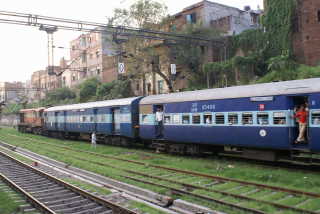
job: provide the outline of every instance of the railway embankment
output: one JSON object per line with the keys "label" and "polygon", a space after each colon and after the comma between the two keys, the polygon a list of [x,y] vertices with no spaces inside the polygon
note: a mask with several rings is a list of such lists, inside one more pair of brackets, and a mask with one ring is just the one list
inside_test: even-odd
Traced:
{"label": "railway embankment", "polygon": [[250,162],[240,162],[223,158],[216,158],[212,157],[202,158],[174,156],[166,154],[156,154],[145,150],[124,148],[100,145],[95,149],[91,148],[89,144],[77,141],[66,141],[19,133],[12,129],[1,129],[0,134],[0,140],[61,162],[71,167],[83,169],[102,176],[155,192],[173,199],[173,207],[179,208],[179,199],[228,213],[317,213],[320,209],[320,177],[319,173],[285,169],[278,167],[270,167]]}

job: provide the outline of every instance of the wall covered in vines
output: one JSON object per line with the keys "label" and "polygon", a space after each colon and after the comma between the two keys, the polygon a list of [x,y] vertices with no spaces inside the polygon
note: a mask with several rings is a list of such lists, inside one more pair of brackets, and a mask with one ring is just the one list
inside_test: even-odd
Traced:
{"label": "wall covered in vines", "polygon": [[[273,58],[286,59],[291,62],[293,54],[292,41],[294,26],[294,22],[296,14],[297,4],[297,0],[267,0],[267,5],[266,10],[261,20],[262,27],[259,29],[248,30],[238,35],[231,37],[229,43],[229,60],[224,63],[218,62],[210,63],[204,67],[204,71],[210,73],[215,74],[215,76],[226,76],[221,74],[227,72],[229,77],[233,79],[228,83],[243,84],[247,84],[265,75],[270,72],[269,59]],[[290,64],[282,61],[278,64]],[[239,49],[244,55],[239,56]]]}

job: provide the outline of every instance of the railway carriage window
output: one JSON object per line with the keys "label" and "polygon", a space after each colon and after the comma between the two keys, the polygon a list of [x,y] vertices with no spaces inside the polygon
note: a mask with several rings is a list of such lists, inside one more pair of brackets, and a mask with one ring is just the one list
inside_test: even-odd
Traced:
{"label": "railway carriage window", "polygon": [[312,116],[311,114],[312,120],[312,124],[315,125],[320,125],[320,111],[315,111],[317,112],[312,112]]}
{"label": "railway carriage window", "polygon": [[193,115],[192,118],[192,123],[195,124],[200,124],[201,123],[201,119],[200,115]]}
{"label": "railway carriage window", "polygon": [[101,121],[102,122],[106,122],[106,115],[102,114],[101,116],[100,114],[101,118],[100,117]]}
{"label": "railway carriage window", "polygon": [[182,118],[182,123],[185,124],[190,124],[190,116],[188,115],[183,115]]}
{"label": "railway carriage window", "polygon": [[176,124],[180,124],[181,123],[180,116],[179,114],[175,114],[174,116],[173,114],[173,123]]}
{"label": "railway carriage window", "polygon": [[269,123],[269,117],[268,113],[258,113],[257,116],[257,123],[260,125],[268,125]]}
{"label": "railway carriage window", "polygon": [[86,122],[86,116],[82,116],[81,118],[81,122]]}
{"label": "railway carriage window", "polygon": [[225,118],[224,114],[216,114],[215,118],[216,124],[225,124]]}
{"label": "railway carriage window", "polygon": [[204,115],[204,123],[207,124],[212,124],[213,123],[212,116],[211,114],[208,114]]}
{"label": "railway carriage window", "polygon": [[242,116],[242,124],[245,125],[252,125],[253,123],[253,114],[251,113],[244,113]]}
{"label": "railway carriage window", "polygon": [[171,122],[171,116],[169,115],[165,115],[164,118],[164,123],[166,124],[170,124]]}
{"label": "railway carriage window", "polygon": [[94,122],[94,116],[90,116],[90,122]]}
{"label": "railway carriage window", "polygon": [[234,124],[238,124],[239,123],[238,120],[238,114],[234,113],[230,113],[228,116],[228,122],[230,125]]}
{"label": "railway carriage window", "polygon": [[284,112],[274,112],[273,115],[273,121],[274,125],[282,125],[286,124],[286,116]]}

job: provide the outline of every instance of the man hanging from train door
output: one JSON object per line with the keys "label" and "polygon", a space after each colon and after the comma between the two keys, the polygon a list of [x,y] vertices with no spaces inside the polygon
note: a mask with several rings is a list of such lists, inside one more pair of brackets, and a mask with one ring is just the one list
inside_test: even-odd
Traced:
{"label": "man hanging from train door", "polygon": [[305,104],[304,104],[300,106],[298,110],[294,116],[294,118],[297,118],[297,121],[299,125],[299,135],[296,141],[295,140],[296,145],[298,143],[302,143],[306,142],[306,135],[307,125],[308,113],[307,108]]}
{"label": "man hanging from train door", "polygon": [[163,109],[159,107],[157,109],[156,116],[155,114],[157,124],[156,127],[156,137],[158,138],[162,138],[163,136],[162,131],[163,133]]}

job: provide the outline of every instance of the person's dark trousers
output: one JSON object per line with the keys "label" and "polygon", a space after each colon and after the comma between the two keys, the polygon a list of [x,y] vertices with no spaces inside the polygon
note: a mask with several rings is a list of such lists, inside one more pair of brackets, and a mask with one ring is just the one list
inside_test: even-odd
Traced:
{"label": "person's dark trousers", "polygon": [[163,121],[159,121],[156,127],[156,137],[159,138],[163,137],[163,133],[162,135],[163,131]]}

